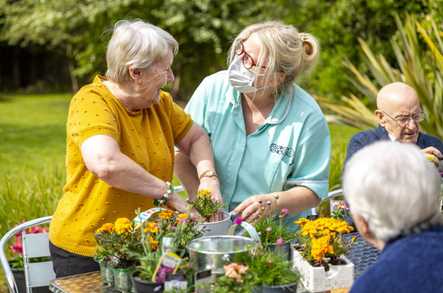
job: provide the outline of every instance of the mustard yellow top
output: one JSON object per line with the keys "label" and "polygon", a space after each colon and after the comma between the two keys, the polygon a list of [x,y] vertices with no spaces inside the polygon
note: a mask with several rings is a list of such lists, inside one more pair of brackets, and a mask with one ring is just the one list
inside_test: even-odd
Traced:
{"label": "mustard yellow top", "polygon": [[88,138],[95,135],[108,135],[114,138],[119,145],[122,152],[149,172],[160,179],[171,181],[173,175],[174,145],[182,139],[192,125],[192,120],[180,107],[173,102],[172,98],[168,93],[160,91],[160,102],[135,114],[129,114],[126,109],[116,97],[112,95],[102,82],[104,77],[97,76],[92,83],[81,88],[79,92],[72,98],[70,105],[67,124],[67,148],[66,154],[67,178],[64,192],[51,221],[49,236],[51,242],[56,246],[73,253],[86,256],[91,256],[95,255],[96,243],[93,232],[104,223],[113,222],[119,217],[134,218],[135,210],[139,208],[143,211],[152,207],[153,203],[152,199],[144,195],[127,192],[112,187],[97,177],[87,169],[82,159],[80,146]]}

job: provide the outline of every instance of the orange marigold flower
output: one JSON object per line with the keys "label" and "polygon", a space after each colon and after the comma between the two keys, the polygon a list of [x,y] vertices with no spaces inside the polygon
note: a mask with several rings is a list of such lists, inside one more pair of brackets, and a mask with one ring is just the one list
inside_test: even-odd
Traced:
{"label": "orange marigold flower", "polygon": [[151,251],[153,251],[157,250],[159,243],[160,242],[151,236],[149,236],[148,238],[150,249],[151,247]]}
{"label": "orange marigold flower", "polygon": [[144,228],[144,232],[147,233],[157,233],[159,232],[159,228],[157,224],[157,223],[150,221],[146,223],[146,227]]}
{"label": "orange marigold flower", "polygon": [[100,228],[96,230],[96,233],[111,233],[113,231],[114,227],[115,226],[111,223],[107,223],[103,224]]}
{"label": "orange marigold flower", "polygon": [[125,218],[119,218],[115,221],[114,228],[115,232],[118,234],[123,234],[129,232],[133,230],[132,222],[129,219]]}
{"label": "orange marigold flower", "polygon": [[162,219],[166,219],[166,220],[171,218],[173,216],[174,212],[171,210],[164,210],[159,213],[159,218]]}
{"label": "orange marigold flower", "polygon": [[200,197],[210,198],[212,194],[210,190],[206,189],[200,189],[199,191],[198,189],[197,196]]}
{"label": "orange marigold flower", "polygon": [[189,214],[185,213],[180,213],[177,217],[177,222],[182,223],[182,222],[186,222],[189,218]]}

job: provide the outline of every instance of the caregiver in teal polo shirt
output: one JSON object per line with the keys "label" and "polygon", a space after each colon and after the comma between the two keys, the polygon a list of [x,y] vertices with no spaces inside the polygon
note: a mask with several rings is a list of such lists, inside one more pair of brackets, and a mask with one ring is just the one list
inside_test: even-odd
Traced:
{"label": "caregiver in teal polo shirt", "polygon": [[[318,54],[318,47],[315,39],[309,34],[297,32],[296,28],[277,22],[266,22],[247,27],[236,39],[232,45],[228,70],[219,72],[205,78],[194,93],[185,110],[189,113],[194,121],[202,126],[210,136],[215,158],[216,172],[210,175],[218,176],[225,206],[231,210],[235,209],[245,220],[252,221],[270,211],[276,212],[287,207],[292,214],[307,213],[310,209],[318,204],[321,198],[327,195],[330,151],[330,139],[328,127],[320,108],[312,97],[300,87],[294,84],[294,79],[311,65]],[[197,179],[184,155],[178,154],[175,169],[176,173],[191,194],[195,192]],[[282,44],[281,39],[287,42]]]}

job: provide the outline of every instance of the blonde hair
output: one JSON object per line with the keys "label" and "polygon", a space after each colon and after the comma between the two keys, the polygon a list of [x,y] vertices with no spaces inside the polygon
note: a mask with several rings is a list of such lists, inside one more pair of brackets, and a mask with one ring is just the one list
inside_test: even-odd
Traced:
{"label": "blonde hair", "polygon": [[178,43],[169,33],[158,27],[140,20],[120,20],[115,25],[111,39],[108,44],[106,53],[107,69],[106,76],[111,80],[118,83],[129,81],[130,78],[128,70],[130,66],[140,69],[146,69],[154,62],[166,56],[170,49],[174,55],[178,52]]}
{"label": "blonde hair", "polygon": [[239,45],[239,43],[249,38],[252,34],[256,35],[261,43],[262,47],[258,58],[257,65],[262,66],[266,55],[269,61],[267,65],[266,73],[275,72],[284,72],[285,78],[278,90],[283,90],[288,88],[301,74],[310,71],[318,58],[320,49],[317,39],[309,33],[300,33],[293,25],[286,25],[277,21],[269,21],[251,25],[245,28],[235,39],[229,51],[228,60],[229,65],[233,60],[235,56],[235,50]]}

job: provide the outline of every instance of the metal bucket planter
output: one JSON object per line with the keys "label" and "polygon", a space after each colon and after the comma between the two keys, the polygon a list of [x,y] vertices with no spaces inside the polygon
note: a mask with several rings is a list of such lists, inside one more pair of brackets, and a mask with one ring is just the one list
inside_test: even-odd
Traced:
{"label": "metal bucket planter", "polygon": [[114,285],[114,278],[111,266],[109,265],[107,261],[100,261],[99,264],[100,268],[100,272],[103,285],[106,286],[113,287]]}
{"label": "metal bucket planter", "polygon": [[327,272],[323,266],[315,267],[305,260],[298,250],[293,248],[292,255],[293,253],[293,262],[294,266],[299,272],[301,276],[301,280],[305,288],[312,292],[321,292],[341,288],[351,288],[354,278],[354,265],[344,256],[340,257],[346,262],[342,265],[329,265],[329,269]]}
{"label": "metal bucket planter", "polygon": [[112,271],[114,279],[114,289],[119,291],[122,292],[131,292],[132,288],[132,284],[131,277],[133,273],[134,269],[134,268],[130,267],[132,268],[112,268]]}
{"label": "metal bucket planter", "polygon": [[277,254],[281,255],[283,258],[289,261],[293,260],[292,259],[291,248],[291,241],[287,241],[282,245],[271,244],[265,247],[265,249],[276,253]]}
{"label": "metal bucket planter", "polygon": [[206,236],[193,240],[187,247],[189,252],[191,267],[197,272],[210,271],[214,274],[223,274],[224,270],[223,266],[233,261],[236,256],[244,254],[248,254],[257,247],[257,242],[250,238],[241,236],[226,235],[222,236]]}
{"label": "metal bucket planter", "polygon": [[229,213],[224,212],[223,215],[224,215],[224,219],[220,221],[210,222],[205,222],[198,225],[198,228],[202,230],[203,232],[203,236],[207,236],[226,235],[227,233],[229,228],[232,224],[232,222],[231,217]]}

